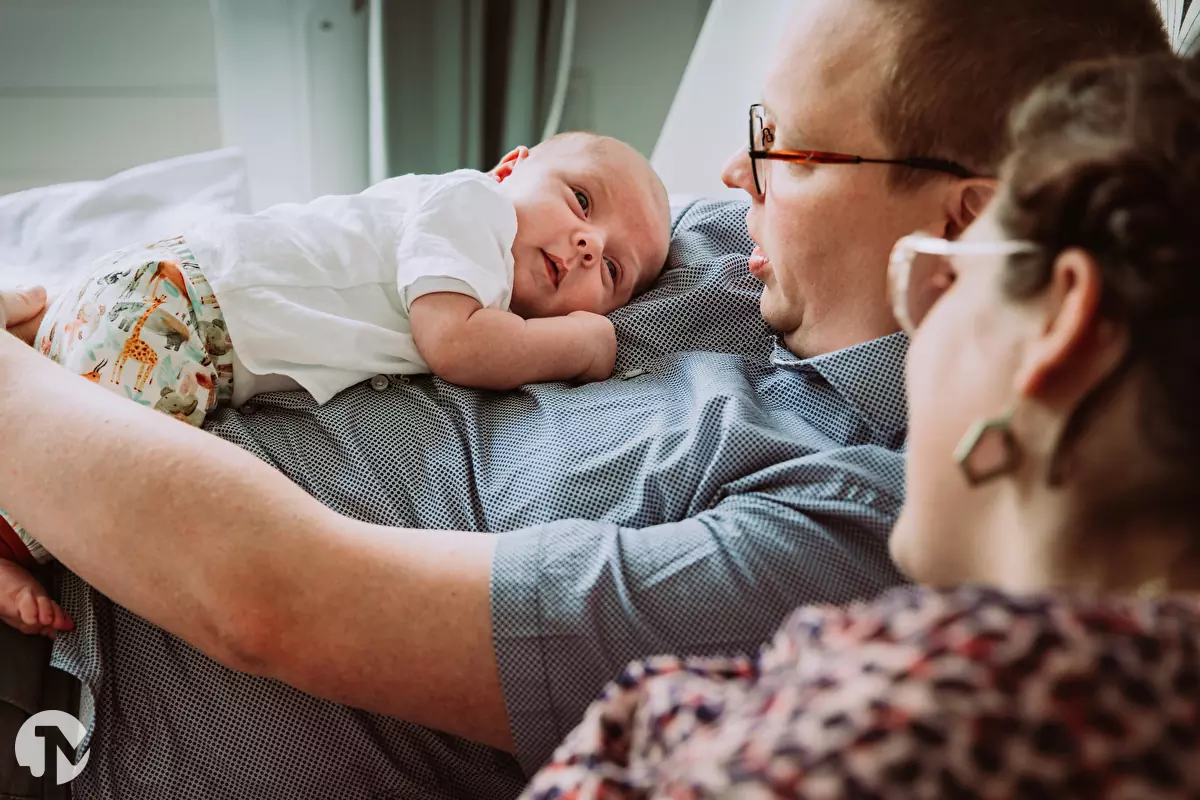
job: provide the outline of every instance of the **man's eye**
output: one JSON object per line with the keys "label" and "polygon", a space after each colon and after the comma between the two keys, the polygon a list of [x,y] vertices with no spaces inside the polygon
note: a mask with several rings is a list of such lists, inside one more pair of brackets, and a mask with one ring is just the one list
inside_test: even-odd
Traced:
{"label": "man's eye", "polygon": [[575,197],[581,208],[585,216],[590,212],[590,201],[586,194],[576,189],[574,192]]}
{"label": "man's eye", "polygon": [[609,258],[605,258],[605,263],[609,270],[613,282],[616,283],[618,279],[619,271],[615,262]]}

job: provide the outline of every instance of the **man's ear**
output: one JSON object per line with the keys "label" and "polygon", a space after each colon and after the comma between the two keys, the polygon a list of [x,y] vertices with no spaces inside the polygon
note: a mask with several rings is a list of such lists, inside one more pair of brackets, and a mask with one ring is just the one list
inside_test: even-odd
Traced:
{"label": "man's ear", "polygon": [[962,233],[981,215],[996,194],[998,184],[997,180],[986,178],[973,178],[956,181],[947,201],[946,216],[946,227],[944,238],[953,240],[960,238]]}
{"label": "man's ear", "polygon": [[511,175],[515,166],[522,161],[529,157],[530,153],[529,148],[525,146],[519,146],[504,156],[500,161],[488,174],[493,176],[498,182],[502,182]]}

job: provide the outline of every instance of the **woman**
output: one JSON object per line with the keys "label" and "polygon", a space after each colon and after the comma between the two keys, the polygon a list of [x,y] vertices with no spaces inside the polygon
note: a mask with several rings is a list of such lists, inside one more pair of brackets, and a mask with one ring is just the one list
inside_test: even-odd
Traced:
{"label": "woman", "polygon": [[907,502],[890,543],[896,560],[924,588],[904,589],[867,606],[800,609],[756,658],[727,660],[660,658],[633,665],[611,686],[528,789],[526,797],[938,797],[1195,796],[1200,790],[1200,627],[1200,521],[1194,500],[1200,488],[1200,417],[1193,413],[1200,366],[1200,66],[1160,57],[1076,68],[1040,90],[1014,115],[1014,145],[999,196],[959,243],[914,236],[898,242],[891,269],[896,316],[912,337],[908,373],[911,418]]}

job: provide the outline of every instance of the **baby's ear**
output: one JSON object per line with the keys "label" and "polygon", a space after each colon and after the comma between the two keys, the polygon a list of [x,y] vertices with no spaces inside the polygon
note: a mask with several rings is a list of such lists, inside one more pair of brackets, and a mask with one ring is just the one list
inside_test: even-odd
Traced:
{"label": "baby's ear", "polygon": [[522,161],[529,157],[530,153],[529,148],[525,146],[519,146],[504,156],[501,160],[488,174],[492,175],[498,182],[502,182],[511,175],[515,166]]}

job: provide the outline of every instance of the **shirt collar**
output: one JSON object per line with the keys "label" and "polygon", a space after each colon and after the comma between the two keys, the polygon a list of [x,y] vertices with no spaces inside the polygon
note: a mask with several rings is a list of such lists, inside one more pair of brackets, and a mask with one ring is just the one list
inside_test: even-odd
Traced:
{"label": "shirt collar", "polygon": [[907,428],[907,410],[904,375],[909,339],[904,333],[897,333],[829,353],[807,358],[798,357],[785,348],[777,336],[771,360],[777,368],[801,373],[815,373],[828,382],[845,401],[852,406],[873,430],[888,438],[903,438]]}

